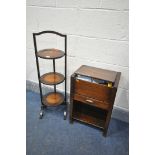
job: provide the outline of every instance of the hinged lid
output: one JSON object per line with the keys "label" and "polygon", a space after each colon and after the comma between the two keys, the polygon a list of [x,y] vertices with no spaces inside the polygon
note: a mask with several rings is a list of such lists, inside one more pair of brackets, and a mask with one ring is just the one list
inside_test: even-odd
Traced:
{"label": "hinged lid", "polygon": [[75,74],[83,75],[86,76],[98,79],[107,80],[105,81],[113,82],[114,84],[117,74],[117,72],[116,71],[112,71],[98,68],[84,65],[82,65],[79,69],[75,71]]}

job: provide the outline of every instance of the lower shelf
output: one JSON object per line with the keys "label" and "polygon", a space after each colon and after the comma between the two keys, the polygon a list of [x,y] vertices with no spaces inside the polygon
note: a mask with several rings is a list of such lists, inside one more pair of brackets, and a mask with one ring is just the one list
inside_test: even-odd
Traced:
{"label": "lower shelf", "polygon": [[61,104],[62,102],[63,104],[64,99],[64,95],[58,92],[54,93],[55,92],[50,92],[52,93],[49,93],[44,96],[43,97],[43,103],[48,106],[56,106]]}
{"label": "lower shelf", "polygon": [[104,120],[93,117],[89,115],[83,113],[82,115],[80,112],[75,112],[73,118],[74,119],[82,122],[85,123],[92,125],[96,127],[101,128],[103,129],[104,121]]}
{"label": "lower shelf", "polygon": [[98,127],[102,129],[104,128],[106,116],[107,115],[106,111],[84,104],[80,102],[78,102],[74,100],[73,113],[73,119],[80,121],[84,123],[86,123],[92,125],[96,127]]}

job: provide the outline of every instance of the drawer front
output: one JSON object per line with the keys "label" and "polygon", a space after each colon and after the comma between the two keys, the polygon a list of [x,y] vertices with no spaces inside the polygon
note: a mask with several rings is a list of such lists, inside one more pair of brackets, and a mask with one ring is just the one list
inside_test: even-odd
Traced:
{"label": "drawer front", "polygon": [[112,108],[112,104],[109,103],[104,101],[100,101],[90,98],[80,95],[76,94],[74,96],[74,100],[76,100],[90,105],[100,108],[107,110],[111,109]]}
{"label": "drawer front", "polygon": [[102,101],[109,101],[111,96],[110,97],[112,90],[112,88],[110,88],[101,84],[98,84],[85,81],[79,80],[75,80],[75,93],[78,94],[88,97],[96,99]]}

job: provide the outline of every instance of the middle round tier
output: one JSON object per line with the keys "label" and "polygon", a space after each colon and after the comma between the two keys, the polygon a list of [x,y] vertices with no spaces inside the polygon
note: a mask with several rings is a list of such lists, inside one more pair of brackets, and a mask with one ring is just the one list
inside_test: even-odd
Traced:
{"label": "middle round tier", "polygon": [[41,76],[40,79],[41,83],[48,85],[54,85],[62,83],[65,79],[64,75],[61,74],[56,72],[51,72],[47,73]]}

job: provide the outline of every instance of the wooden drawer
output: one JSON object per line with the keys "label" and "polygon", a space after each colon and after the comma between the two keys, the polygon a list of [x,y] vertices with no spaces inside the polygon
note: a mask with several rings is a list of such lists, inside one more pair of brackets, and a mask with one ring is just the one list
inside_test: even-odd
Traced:
{"label": "wooden drawer", "polygon": [[77,94],[74,94],[74,95],[73,99],[79,101],[90,105],[93,106],[107,110],[110,110],[108,109],[112,108],[112,104],[109,103],[105,101],[101,101],[91,98]]}
{"label": "wooden drawer", "polygon": [[111,96],[111,92],[113,88],[110,88],[101,84],[98,84],[85,81],[76,79],[75,82],[75,87],[74,89],[76,94],[77,94],[88,97],[96,99],[102,101],[107,101],[107,102],[109,101]]}

